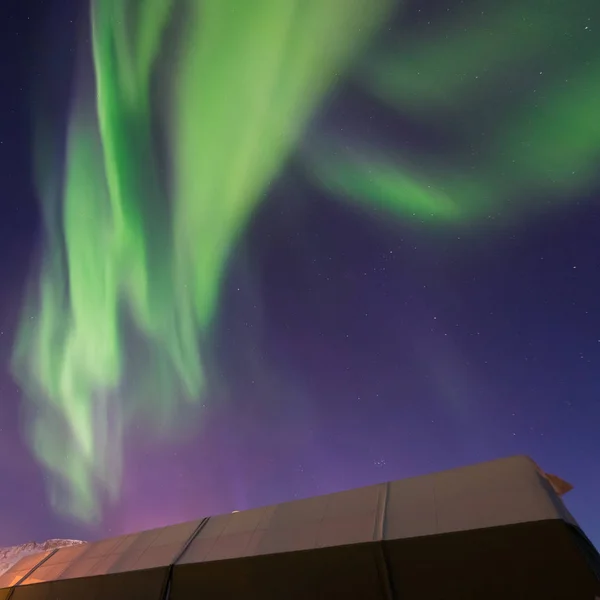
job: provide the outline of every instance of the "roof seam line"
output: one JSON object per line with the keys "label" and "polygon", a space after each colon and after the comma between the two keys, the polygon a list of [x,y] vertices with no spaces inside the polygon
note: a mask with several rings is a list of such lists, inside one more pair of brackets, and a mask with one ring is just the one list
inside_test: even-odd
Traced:
{"label": "roof seam line", "polygon": [[10,600],[16,588],[28,578],[41,566],[48,560],[57,552],[59,548],[54,548],[48,555],[43,558],[37,563],[23,576],[12,586],[6,600]]}
{"label": "roof seam line", "polygon": [[187,539],[180,551],[175,556],[169,567],[168,573],[166,579],[164,592],[161,596],[163,600],[169,600],[174,567],[183,556],[191,544],[210,519],[210,517],[204,517]]}

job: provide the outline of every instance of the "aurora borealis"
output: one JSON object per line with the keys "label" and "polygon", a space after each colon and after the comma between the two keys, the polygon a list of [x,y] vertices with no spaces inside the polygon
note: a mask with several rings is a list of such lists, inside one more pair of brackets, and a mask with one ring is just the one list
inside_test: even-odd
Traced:
{"label": "aurora borealis", "polygon": [[[419,380],[433,387],[429,393],[467,429],[488,400],[457,399],[473,377],[470,359],[463,361],[447,339],[427,342],[446,306],[471,306],[482,294],[446,291],[447,257],[494,254],[498,229],[508,236],[584,204],[600,184],[600,46],[594,38],[598,9],[591,0],[544,10],[542,0],[450,3],[379,0],[224,0],[92,0],[88,11],[78,10],[69,104],[59,125],[47,126],[48,115],[34,115],[29,155],[35,167],[35,188],[44,218],[40,267],[29,270],[29,286],[14,346],[12,367],[23,391],[21,433],[43,471],[53,510],[79,523],[98,524],[127,498],[139,473],[132,473],[136,443],[155,458],[162,444],[187,447],[194,442],[219,447],[228,481],[211,466],[193,475],[215,499],[222,484],[241,507],[253,497],[252,486],[276,478],[270,451],[283,457],[309,447],[327,457],[314,432],[323,428],[350,441],[364,408],[332,399],[341,392],[310,391],[312,378],[334,377],[336,360],[350,362],[345,345],[352,342],[361,369],[369,370],[387,355],[397,362],[385,377],[402,398],[418,396]],[[336,237],[353,239],[353,217],[379,241],[378,267],[347,266],[328,270]],[[438,307],[425,317],[418,308],[405,319],[424,328],[391,336],[376,328],[336,337],[333,324],[380,313],[392,332],[416,294],[434,294],[422,301]],[[398,271],[384,302],[375,283],[340,283],[336,293],[324,283],[349,270],[348,282],[385,271],[404,246],[416,249],[431,244],[432,266],[405,257],[406,271]],[[279,276],[294,293],[265,291],[264,258],[279,238],[299,240],[301,259],[280,259]],[[405,427],[421,419],[401,408],[418,401],[380,406],[364,374],[349,393],[383,417],[388,412]],[[280,347],[293,348],[287,365],[278,364],[282,351],[261,349],[286,305],[303,323]],[[335,464],[362,464],[358,448],[378,444],[347,441],[335,454]],[[463,240],[472,235],[474,250],[441,250],[448,239]],[[362,482],[323,472],[319,477],[338,487]],[[305,343],[328,369],[296,356]],[[294,287],[316,263],[310,285]],[[51,148],[64,147],[64,158],[49,160]],[[320,415],[328,402],[342,417]],[[339,308],[350,296],[360,310]],[[357,246],[357,266],[369,251]],[[317,196],[329,207],[314,211]],[[272,437],[272,450],[256,449]]]}
{"label": "aurora borealis", "polygon": [[[163,429],[177,426],[178,397],[198,402],[204,393],[204,363],[199,347],[207,337],[218,303],[221,280],[239,233],[298,141],[308,119],[369,34],[381,23],[388,4],[385,0],[328,0],[271,2],[209,1],[176,7],[164,1],[123,3],[119,0],[95,0],[91,7],[95,100],[90,109],[77,99],[69,127],[63,197],[65,274],[53,268],[62,247],[49,249],[51,263],[42,273],[38,319],[33,329],[27,314],[18,357],[27,362],[25,382],[35,380],[34,390],[43,398],[29,432],[36,455],[60,480],[54,492],[57,508],[84,519],[96,518],[100,492],[119,493],[121,438],[127,424],[148,414]],[[165,78],[166,98],[152,99],[151,82],[168,18],[178,8],[185,11],[186,22],[175,66]],[[142,372],[132,369],[128,356],[137,351],[124,331],[124,320],[130,318],[149,356]],[[153,120],[164,120],[170,183],[161,175]],[[143,390],[128,389],[131,379],[140,379]]]}
{"label": "aurora borealis", "polygon": [[[490,213],[503,213],[509,219],[534,209],[538,195],[558,201],[574,192],[589,191],[598,181],[598,150],[600,146],[600,121],[597,116],[600,93],[600,48],[587,23],[592,4],[563,4],[548,12],[544,1],[529,0],[525,3],[481,3],[481,14],[490,13],[486,23],[467,29],[456,24],[472,21],[472,7],[458,9],[444,29],[435,28],[425,43],[417,30],[372,52],[374,57],[361,68],[361,78],[371,93],[404,112],[443,130],[454,142],[436,162],[426,157],[402,156],[401,152],[378,158],[382,151],[376,147],[362,147],[359,139],[352,155],[340,160],[346,139],[319,155],[314,165],[323,182],[346,196],[382,205],[393,211],[428,219],[474,221],[475,226]],[[547,55],[561,56],[550,74],[535,68]],[[567,22],[591,35],[574,38],[561,34]],[[508,99],[505,88],[518,80],[532,82]],[[502,105],[489,109],[494,96],[502,98]]]}

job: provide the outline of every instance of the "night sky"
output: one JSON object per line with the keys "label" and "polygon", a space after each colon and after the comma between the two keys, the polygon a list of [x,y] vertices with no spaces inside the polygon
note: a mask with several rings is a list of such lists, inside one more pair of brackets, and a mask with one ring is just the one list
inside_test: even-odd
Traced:
{"label": "night sky", "polygon": [[[514,454],[528,454],[543,468],[575,485],[564,500],[595,545],[600,545],[600,370],[600,190],[573,195],[516,220],[503,220],[501,211],[476,228],[428,228],[394,219],[377,220],[313,182],[299,161],[292,160],[251,223],[229,267],[218,317],[215,354],[222,381],[226,381],[179,442],[158,440],[141,427],[129,434],[122,500],[107,508],[101,524],[89,528],[55,515],[45,493],[45,477],[19,432],[23,393],[12,378],[9,361],[28,278],[40,247],[41,225],[32,173],[31,110],[42,102],[58,121],[64,120],[78,31],[76,1],[4,0],[1,5],[0,189],[3,193],[0,226],[0,469],[0,546],[56,537],[89,539],[384,481],[403,478]],[[329,128],[342,128],[435,153],[438,141],[350,84],[342,87],[327,112],[319,117]],[[405,17],[418,28],[443,14],[449,4],[422,2]],[[575,38],[600,25],[597,15],[586,15],[588,24],[564,33]],[[53,57],[50,73],[38,69],[40,49]],[[551,52],[539,71],[552,71],[557,61]],[[528,79],[510,84],[519,89],[538,83]]]}

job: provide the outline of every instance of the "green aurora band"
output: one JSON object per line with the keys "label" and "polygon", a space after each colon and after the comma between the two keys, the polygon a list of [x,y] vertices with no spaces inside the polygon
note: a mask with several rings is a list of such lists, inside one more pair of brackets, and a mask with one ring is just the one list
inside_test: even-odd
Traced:
{"label": "green aurora band", "polygon": [[[477,225],[491,216],[507,221],[578,193],[585,194],[600,181],[600,46],[596,29],[600,16],[600,5],[593,0],[575,3],[540,0],[497,2],[479,1],[479,7],[456,7],[452,21],[422,29],[405,29],[390,43],[380,45],[358,68],[360,82],[377,98],[421,122],[432,124],[458,140],[450,155],[436,161],[429,156],[419,157],[383,152],[354,142],[328,140],[308,159],[312,171],[321,184],[347,198],[418,221]],[[544,72],[539,65],[552,63],[551,72]]]}
{"label": "green aurora band", "polygon": [[[208,0],[193,2],[97,0],[92,3],[93,58],[96,86],[96,103],[77,102],[69,127],[63,191],[63,218],[58,230],[49,231],[50,246],[41,276],[38,297],[24,319],[14,361],[33,403],[26,432],[38,461],[51,472],[51,494],[56,510],[89,523],[100,517],[103,498],[118,498],[125,427],[142,418],[151,419],[159,431],[177,433],[181,418],[181,402],[197,403],[205,389],[205,361],[200,349],[206,345],[229,255],[245,225],[299,140],[311,116],[392,7],[388,0]],[[160,54],[176,12],[185,12],[177,39],[177,55],[170,71],[160,70]],[[161,123],[170,162],[161,172],[155,122]],[[41,190],[43,196],[52,196],[54,190]]]}
{"label": "green aurora band", "polygon": [[[590,186],[597,177],[600,142],[600,51],[597,44],[575,49],[566,44],[556,76],[539,84],[544,97],[519,97],[512,106],[487,111],[488,98],[477,90],[500,88],[508,69],[518,70],[548,51],[559,27],[586,14],[565,3],[558,13],[540,10],[539,2],[491,4],[488,29],[474,25],[463,35],[445,35],[444,30],[401,37],[399,43],[374,38],[398,3],[383,0],[93,0],[91,15],[95,89],[92,103],[84,94],[77,97],[68,128],[66,165],[60,186],[51,182],[57,177],[40,169],[38,182],[45,212],[48,247],[36,289],[24,313],[15,351],[15,369],[29,396],[26,431],[36,458],[51,473],[50,493],[57,511],[89,523],[99,518],[104,500],[119,498],[126,429],[143,419],[162,435],[176,434],[208,388],[211,326],[219,309],[219,296],[228,261],[244,229],[330,92],[352,72],[374,97],[422,120],[449,122],[467,158],[474,145],[483,150],[475,164],[442,162],[369,148],[347,151],[345,140],[321,133],[317,145],[303,154],[309,171],[320,184],[368,207],[384,208],[401,217],[443,224],[479,222],[492,212],[520,213],[531,208],[531,199],[553,192],[558,197]],[[49,208],[57,194],[62,198],[60,220]],[[489,133],[484,145],[479,134],[483,126]],[[479,85],[479,74],[485,72],[486,85]],[[532,26],[521,26],[524,14]]]}

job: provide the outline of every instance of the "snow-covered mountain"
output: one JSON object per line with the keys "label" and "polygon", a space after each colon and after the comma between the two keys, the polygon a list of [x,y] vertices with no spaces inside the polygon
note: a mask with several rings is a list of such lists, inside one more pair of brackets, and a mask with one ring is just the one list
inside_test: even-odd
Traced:
{"label": "snow-covered mountain", "polygon": [[4,548],[0,548],[0,575],[4,573],[23,557],[29,555],[42,552],[53,549],[84,544],[85,542],[75,540],[55,539],[51,539],[42,543],[30,542],[16,546]]}

